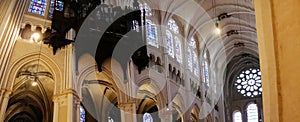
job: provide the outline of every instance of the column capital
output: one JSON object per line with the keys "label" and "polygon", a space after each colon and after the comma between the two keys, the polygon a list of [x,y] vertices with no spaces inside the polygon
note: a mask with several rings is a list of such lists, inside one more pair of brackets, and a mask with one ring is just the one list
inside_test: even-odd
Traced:
{"label": "column capital", "polygon": [[119,103],[118,106],[121,111],[121,118],[122,122],[136,122],[136,103],[133,101],[129,101],[131,102],[123,103]]}
{"label": "column capital", "polygon": [[1,88],[1,92],[12,92],[12,90],[5,88]]}
{"label": "column capital", "polygon": [[136,103],[131,101],[132,102],[124,103],[120,103],[118,104],[118,108],[126,112],[128,112],[133,113],[131,112],[137,113],[135,112],[136,108]]}
{"label": "column capital", "polygon": [[68,90],[64,90],[61,94],[54,95],[53,98],[54,103],[55,102],[59,102],[63,100],[66,100],[68,96],[68,95],[72,95],[73,97],[73,99],[74,103],[79,104],[80,104],[81,99],[78,94],[74,89],[66,89]]}
{"label": "column capital", "polygon": [[172,110],[161,110],[163,111],[159,111],[159,113],[158,113],[160,118],[162,122],[172,122]]}
{"label": "column capital", "polygon": [[4,93],[4,97],[9,97],[10,93],[11,95],[13,91],[5,88],[3,88],[2,87],[1,92]]}

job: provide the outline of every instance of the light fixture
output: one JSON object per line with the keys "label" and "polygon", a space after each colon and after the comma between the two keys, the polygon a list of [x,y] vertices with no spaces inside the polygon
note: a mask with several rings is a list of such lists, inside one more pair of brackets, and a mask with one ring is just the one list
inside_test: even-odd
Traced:
{"label": "light fixture", "polygon": [[32,81],[31,85],[34,87],[38,85],[38,81],[37,74],[39,71],[39,67],[40,57],[41,59],[40,54],[41,56],[42,43],[38,43],[40,42],[41,35],[38,33],[36,32],[32,34],[31,39],[32,41],[38,44],[39,44],[40,48],[39,49],[38,57],[37,66],[36,72],[30,73],[30,78],[31,76]]}
{"label": "light fixture", "polygon": [[[214,32],[216,35],[220,35],[221,34],[221,30],[219,26],[220,18],[219,16],[218,16],[215,21],[215,27]],[[214,15],[212,16],[216,16],[216,11],[215,4],[215,0],[212,0],[213,13]]]}
{"label": "light fixture", "polygon": [[218,15],[216,19],[215,28],[215,33],[218,35],[220,35],[222,31],[219,25],[221,21],[222,20],[226,18],[232,17],[231,16],[231,15],[227,13],[223,13],[219,15]]}
{"label": "light fixture", "polygon": [[231,16],[231,15],[227,13],[223,13],[221,14],[217,17],[218,21],[220,21],[226,18],[232,17]]}
{"label": "light fixture", "polygon": [[31,40],[35,42],[38,42],[40,38],[40,34],[38,33],[33,33],[31,36]]}
{"label": "light fixture", "polygon": [[168,104],[166,104],[166,110],[169,111],[170,110]]}
{"label": "light fixture", "polygon": [[220,35],[221,34],[221,30],[219,26],[219,21],[217,20],[215,24],[215,34]]}
{"label": "light fixture", "polygon": [[32,85],[31,83],[32,86],[37,86],[38,84],[36,80],[32,81]]}

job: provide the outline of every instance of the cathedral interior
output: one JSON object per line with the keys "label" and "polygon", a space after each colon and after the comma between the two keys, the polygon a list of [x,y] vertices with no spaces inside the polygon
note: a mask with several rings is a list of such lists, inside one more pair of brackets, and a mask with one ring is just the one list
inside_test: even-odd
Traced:
{"label": "cathedral interior", "polygon": [[300,64],[296,63],[300,56],[300,33],[300,11],[300,1],[294,0],[140,0],[0,0],[0,122],[127,122],[273,122],[293,122],[300,121],[300,109],[297,105],[300,101],[299,89],[300,79],[299,72]]}

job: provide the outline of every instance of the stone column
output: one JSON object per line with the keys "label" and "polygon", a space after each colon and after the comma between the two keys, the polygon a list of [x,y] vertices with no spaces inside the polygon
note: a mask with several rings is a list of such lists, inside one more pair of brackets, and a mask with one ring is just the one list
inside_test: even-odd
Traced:
{"label": "stone column", "polygon": [[19,34],[21,22],[22,22],[24,11],[27,10],[26,7],[27,0],[20,0],[22,1],[16,0],[4,0],[0,7],[1,7],[1,10],[3,10],[0,15],[0,62],[0,69],[1,67],[0,77],[2,77],[3,73],[4,72],[7,65],[7,61],[8,61],[12,51],[12,49]]}
{"label": "stone column", "polygon": [[6,89],[8,80],[4,80],[7,79],[4,77],[8,76],[7,72],[8,64],[10,60],[11,54],[18,36],[19,36],[20,27],[23,17],[24,11],[28,9],[26,9],[26,4],[28,0],[2,0],[0,6],[1,10],[0,15],[0,88],[2,89]]}
{"label": "stone column", "polygon": [[75,101],[74,108],[76,121],[74,122],[80,122],[80,104],[82,100],[83,99],[77,99],[77,101]]}
{"label": "stone column", "polygon": [[[0,11],[1,9],[0,18],[0,23],[1,27],[0,25],[1,28],[5,26],[5,23],[7,23],[10,17],[8,16],[12,14],[13,10],[13,8],[14,8],[17,1],[18,0],[1,0],[0,3]],[[2,29],[0,32],[3,31]]]}
{"label": "stone column", "polygon": [[158,112],[160,113],[158,113],[161,120],[161,122],[172,122],[172,110],[169,110],[165,109],[160,111]]}
{"label": "stone column", "polygon": [[137,122],[136,113],[136,106],[135,102],[131,102],[127,103],[123,103],[119,104],[119,107],[121,115],[121,122]]}
{"label": "stone column", "polygon": [[[75,67],[75,57],[74,46],[72,45],[67,45],[65,49],[60,51],[65,51],[65,54],[63,68],[63,79],[61,82],[57,82],[55,94],[57,94],[53,97],[54,105],[54,110],[53,121],[56,122],[79,122],[79,113],[80,99],[75,88],[76,88],[76,82],[74,82],[76,78]],[[70,31],[65,35],[66,39],[68,39],[73,40],[75,36],[75,32],[74,31]]]}
{"label": "stone column", "polygon": [[184,122],[186,122],[190,121],[191,115],[191,109],[190,109],[183,114],[183,118],[182,118]]}
{"label": "stone column", "polygon": [[78,96],[74,90],[68,90],[64,93],[57,96],[54,96],[53,100],[54,102],[54,109],[53,122],[75,122],[79,121],[79,117],[77,117],[79,110],[79,108],[80,100]]}
{"label": "stone column", "polygon": [[254,0],[255,7],[256,21],[260,62],[262,77],[263,98],[264,116],[264,122],[293,122],[300,121],[300,107],[298,104],[300,100],[299,94],[300,84],[300,63],[298,63],[300,56],[300,40],[299,42],[300,34],[300,12],[300,0]]}
{"label": "stone column", "polygon": [[6,118],[4,118],[7,106],[11,92],[7,88],[7,83],[8,81],[3,77],[7,76],[7,69],[8,63],[10,59],[15,42],[19,34],[21,24],[26,5],[26,4],[28,0],[1,0],[0,7],[1,12],[0,13],[0,86],[1,90],[0,99],[0,108],[1,106],[0,115],[0,122],[5,120],[4,119]]}

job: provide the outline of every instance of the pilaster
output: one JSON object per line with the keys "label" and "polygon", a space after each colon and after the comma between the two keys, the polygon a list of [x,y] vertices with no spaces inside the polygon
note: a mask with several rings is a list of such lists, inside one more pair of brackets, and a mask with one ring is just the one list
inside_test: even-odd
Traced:
{"label": "pilaster", "polygon": [[74,122],[79,121],[79,117],[78,117],[80,101],[79,97],[76,92],[76,91],[69,89],[71,90],[68,90],[64,91],[64,93],[53,97],[54,105],[54,109],[53,122]]}
{"label": "pilaster", "polygon": [[[19,36],[19,34],[21,23],[23,18],[24,12],[26,10],[27,1],[29,0],[5,0],[3,4],[2,3],[0,7],[3,8],[0,17],[0,87],[2,88],[6,88],[7,86],[7,81],[4,80],[4,76],[9,76],[5,73],[7,73],[8,66],[8,62],[10,61],[11,54],[18,36]],[[3,5],[8,5],[6,6],[1,6]],[[5,11],[7,12],[2,12]]]}
{"label": "pilaster", "polygon": [[137,122],[136,113],[136,103],[134,102],[131,102],[127,103],[123,103],[119,104],[119,107],[121,115],[121,122]]}
{"label": "pilaster", "polygon": [[162,110],[158,112],[158,113],[161,120],[161,122],[172,122],[172,111],[165,109]]}

